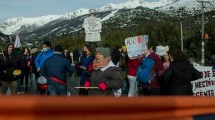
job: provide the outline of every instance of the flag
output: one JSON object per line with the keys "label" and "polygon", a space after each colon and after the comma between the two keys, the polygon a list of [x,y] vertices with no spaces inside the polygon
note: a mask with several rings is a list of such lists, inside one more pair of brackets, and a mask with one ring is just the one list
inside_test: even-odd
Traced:
{"label": "flag", "polygon": [[6,41],[5,38],[4,39],[1,35],[0,38],[0,39],[5,42]]}
{"label": "flag", "polygon": [[21,46],[20,39],[18,33],[17,33],[14,45],[15,48],[20,48]]}

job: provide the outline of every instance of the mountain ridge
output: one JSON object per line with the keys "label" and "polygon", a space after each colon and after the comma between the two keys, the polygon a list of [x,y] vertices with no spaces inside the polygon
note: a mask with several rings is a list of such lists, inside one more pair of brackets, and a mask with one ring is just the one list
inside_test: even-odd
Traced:
{"label": "mountain ridge", "polygon": [[[89,13],[89,9],[87,9],[81,8],[71,13],[67,13],[60,15],[50,15],[32,18],[26,18],[22,17],[14,18],[6,20],[3,24],[0,24],[0,31],[1,31],[5,34],[11,35],[9,34],[14,34],[19,31],[20,31],[20,28],[24,27],[24,28],[28,27],[33,29],[38,28],[50,22],[58,19],[62,19],[66,20],[85,15]],[[172,2],[172,0],[161,0],[157,2],[146,2],[143,0],[128,0],[127,2],[116,4],[111,3],[101,7],[97,8],[96,7],[97,12],[102,12],[115,10],[120,9],[130,9],[135,8],[139,6],[154,8],[158,6],[163,6]]]}

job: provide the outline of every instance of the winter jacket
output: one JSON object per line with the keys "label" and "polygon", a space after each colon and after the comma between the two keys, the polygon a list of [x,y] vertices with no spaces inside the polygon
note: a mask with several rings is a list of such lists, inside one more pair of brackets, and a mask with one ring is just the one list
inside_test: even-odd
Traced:
{"label": "winter jacket", "polygon": [[154,67],[156,75],[153,80],[149,85],[144,86],[144,87],[149,88],[160,88],[160,82],[161,82],[163,78],[164,70],[163,63],[161,59],[158,55],[153,52],[151,53],[147,56],[155,61]]}
{"label": "winter jacket", "polygon": [[47,82],[48,85],[52,85],[61,84],[59,83],[54,81],[49,77],[53,77],[64,82],[66,82],[66,75],[68,71],[71,75],[72,74],[76,71],[75,70],[74,66],[71,66],[69,61],[59,52],[58,54],[57,51],[54,55],[46,59],[45,63],[44,61],[42,68],[41,66],[41,74],[46,78],[47,78],[48,81]]}
{"label": "winter jacket", "polygon": [[2,53],[0,57],[0,68],[1,66],[0,73],[0,80],[5,81],[11,81],[18,80],[18,78],[14,78],[13,75],[13,74],[5,74],[2,72],[7,71],[9,72],[10,70],[10,73],[12,73],[11,71],[16,69],[20,69],[21,71],[22,67],[21,60],[20,56],[16,54],[14,50],[13,51],[10,55],[7,51],[7,50],[9,46],[9,44],[4,52],[4,54]]}
{"label": "winter jacket", "polygon": [[100,83],[104,82],[106,85],[107,89],[104,91],[103,91],[100,89],[91,89],[88,91],[89,95],[94,95],[105,96],[110,95],[114,96],[114,94],[112,90],[115,89],[119,89],[121,88],[123,83],[123,79],[121,78],[120,74],[117,70],[117,69],[112,61],[110,61],[108,65],[104,68],[95,70],[94,68],[94,70],[91,77],[90,82],[92,87],[97,87]]}
{"label": "winter jacket", "polygon": [[127,54],[126,56],[126,61],[128,70],[127,71],[127,75],[132,76],[136,76],[138,66],[141,60],[135,59],[131,60],[131,58],[130,60]]}
{"label": "winter jacket", "polygon": [[50,48],[49,50],[44,52],[40,52],[35,59],[35,61],[36,69],[41,68],[45,60],[50,57],[53,56],[54,52],[53,54],[53,49]]}
{"label": "winter jacket", "polygon": [[169,69],[168,68],[164,75],[164,80],[168,82],[168,93],[171,95],[192,95],[192,90],[191,81],[201,78],[201,72],[197,71],[191,64],[184,62],[177,62],[179,63],[174,63],[170,64]]}

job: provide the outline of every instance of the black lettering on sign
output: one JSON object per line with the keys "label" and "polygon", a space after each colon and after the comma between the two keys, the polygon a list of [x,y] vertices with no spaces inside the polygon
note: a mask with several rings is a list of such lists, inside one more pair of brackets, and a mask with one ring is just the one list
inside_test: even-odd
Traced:
{"label": "black lettering on sign", "polygon": [[212,77],[215,77],[215,70],[213,70],[212,73]]}
{"label": "black lettering on sign", "polygon": [[199,88],[199,82],[195,82],[195,88]]}
{"label": "black lettering on sign", "polygon": [[204,78],[206,78],[210,77],[210,71],[204,71],[205,75]]}
{"label": "black lettering on sign", "polygon": [[204,92],[201,92],[203,91],[197,92],[193,95],[195,96],[214,96],[215,95],[214,90],[208,90]]}
{"label": "black lettering on sign", "polygon": [[136,37],[131,38],[127,39],[127,44],[129,45],[133,45],[138,43],[136,42],[138,42]]}

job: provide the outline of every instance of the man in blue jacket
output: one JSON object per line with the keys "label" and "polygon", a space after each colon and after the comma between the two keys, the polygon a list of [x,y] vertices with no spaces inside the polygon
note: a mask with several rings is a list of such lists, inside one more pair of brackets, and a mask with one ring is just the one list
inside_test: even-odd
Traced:
{"label": "man in blue jacket", "polygon": [[[37,71],[38,72],[39,72],[40,77],[41,75],[40,70],[45,60],[50,57],[54,55],[53,48],[52,50],[51,43],[48,41],[44,41],[43,43],[43,47],[41,52],[39,53],[35,59],[35,64]],[[47,85],[39,84],[40,95],[41,94],[46,94],[47,92]]]}
{"label": "man in blue jacket", "polygon": [[71,76],[75,71],[75,67],[73,66],[71,66],[70,62],[64,57],[62,53],[63,53],[63,49],[60,45],[56,45],[54,49],[54,55],[45,60],[42,67],[41,68],[41,73],[47,80],[48,88],[48,92],[49,90],[50,95],[54,96],[59,95],[67,95],[66,77],[67,72],[69,72]]}
{"label": "man in blue jacket", "polygon": [[43,44],[43,48],[41,52],[39,53],[35,59],[35,63],[37,71],[40,72],[40,68],[41,68],[45,60],[50,57],[53,56],[54,53],[52,48],[51,47],[51,43],[48,41],[44,41]]}

